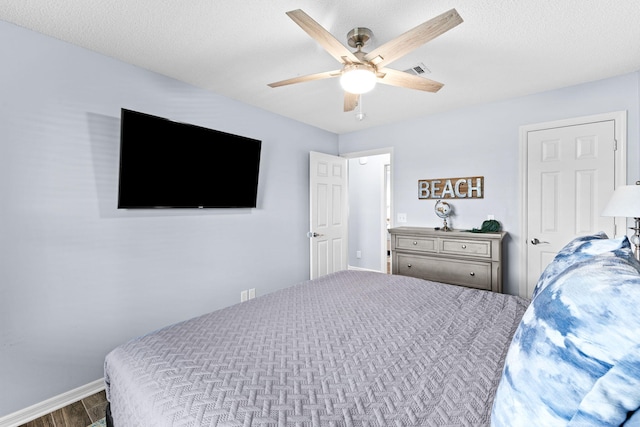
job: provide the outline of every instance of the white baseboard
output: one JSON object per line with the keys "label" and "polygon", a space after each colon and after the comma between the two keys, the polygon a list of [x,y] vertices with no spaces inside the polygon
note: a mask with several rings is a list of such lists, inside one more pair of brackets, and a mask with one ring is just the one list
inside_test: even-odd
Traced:
{"label": "white baseboard", "polygon": [[105,387],[103,378],[102,378],[87,384],[26,408],[0,418],[0,427],[16,427],[38,418],[103,390]]}

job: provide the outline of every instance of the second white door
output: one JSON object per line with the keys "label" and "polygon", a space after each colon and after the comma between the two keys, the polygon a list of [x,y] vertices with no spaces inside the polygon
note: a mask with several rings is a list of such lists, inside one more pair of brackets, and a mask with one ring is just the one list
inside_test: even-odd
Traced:
{"label": "second white door", "polygon": [[595,122],[537,130],[528,132],[526,140],[527,160],[527,254],[527,283],[526,296],[530,296],[540,274],[561,248],[575,237],[602,231],[614,238],[614,218],[600,216],[615,187],[615,156],[616,144],[614,119]]}

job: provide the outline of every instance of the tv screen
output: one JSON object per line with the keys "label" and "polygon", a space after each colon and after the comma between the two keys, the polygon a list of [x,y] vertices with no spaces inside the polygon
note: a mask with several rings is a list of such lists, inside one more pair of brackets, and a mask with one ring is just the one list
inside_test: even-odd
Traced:
{"label": "tv screen", "polygon": [[261,141],[189,124],[181,123],[143,113],[122,109],[121,115],[120,162],[118,208],[124,209],[145,208],[252,208],[256,206],[261,146]]}

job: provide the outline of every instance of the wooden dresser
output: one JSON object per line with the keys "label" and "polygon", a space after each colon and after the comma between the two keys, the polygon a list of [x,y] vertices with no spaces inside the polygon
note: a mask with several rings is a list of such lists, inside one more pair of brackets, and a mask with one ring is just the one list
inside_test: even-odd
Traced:
{"label": "wooden dresser", "polygon": [[415,227],[399,227],[390,229],[392,258],[392,273],[497,292],[502,292],[502,241],[506,232],[488,233],[476,233],[464,231],[442,231],[431,228]]}

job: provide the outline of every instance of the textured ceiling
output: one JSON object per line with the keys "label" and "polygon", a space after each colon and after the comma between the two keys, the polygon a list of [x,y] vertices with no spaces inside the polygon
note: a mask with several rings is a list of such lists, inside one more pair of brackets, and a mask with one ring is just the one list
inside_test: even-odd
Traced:
{"label": "textured ceiling", "polygon": [[[337,133],[343,133],[472,105],[505,99],[600,79],[640,70],[640,3],[636,0],[491,0],[426,1],[422,0],[327,0],[321,1],[261,0],[99,0],[1,0],[0,19],[19,25],[258,107]],[[357,122],[354,112],[342,112],[343,95],[336,78],[270,89],[266,84],[292,77],[337,69],[341,66],[284,13],[290,10],[302,9],[346,45],[346,34],[356,26],[370,28],[375,35],[364,50],[369,51],[423,22],[454,7],[463,19],[463,23],[391,64],[390,68],[404,70],[421,63],[430,70],[429,78],[444,83],[444,87],[436,94],[382,85],[361,99],[365,120]]]}

